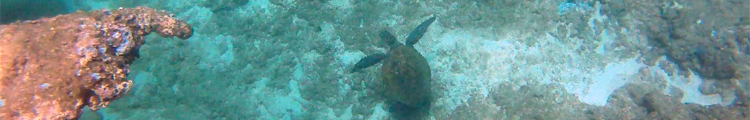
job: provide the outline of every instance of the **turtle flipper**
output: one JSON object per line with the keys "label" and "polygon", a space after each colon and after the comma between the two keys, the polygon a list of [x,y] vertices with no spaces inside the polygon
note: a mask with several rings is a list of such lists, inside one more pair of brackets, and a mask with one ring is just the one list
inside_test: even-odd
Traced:
{"label": "turtle flipper", "polygon": [[359,70],[367,68],[379,62],[385,58],[387,57],[387,55],[383,53],[377,53],[379,54],[375,54],[367,56],[356,63],[355,66],[351,69],[350,73],[356,72]]}
{"label": "turtle flipper", "polygon": [[382,40],[386,42],[387,45],[391,48],[393,48],[399,45],[401,45],[397,40],[397,39],[393,34],[386,30],[381,30],[379,34],[379,36]]}
{"label": "turtle flipper", "polygon": [[406,45],[411,46],[417,43],[426,32],[429,26],[435,21],[436,17],[434,16],[428,19],[423,22],[412,31],[407,38],[406,43]]}
{"label": "turtle flipper", "polygon": [[390,103],[388,110],[395,119],[402,120],[423,120],[429,113],[428,114],[429,107],[415,106],[410,106],[400,102],[395,102],[391,104]]}

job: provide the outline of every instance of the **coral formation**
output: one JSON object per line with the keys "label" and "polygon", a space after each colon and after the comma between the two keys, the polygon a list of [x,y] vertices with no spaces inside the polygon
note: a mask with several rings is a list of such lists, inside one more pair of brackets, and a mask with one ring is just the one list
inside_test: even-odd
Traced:
{"label": "coral formation", "polygon": [[46,18],[30,21],[24,21],[0,26],[0,71],[0,98],[4,103],[0,109],[0,118],[5,119],[75,119],[80,116],[85,106],[89,106],[93,110],[97,110],[124,95],[134,83],[126,78],[130,71],[130,65],[138,56],[138,49],[145,41],[145,36],[153,32],[165,37],[176,37],[182,39],[186,39],[192,36],[192,27],[186,23],[173,17],[167,12],[143,7],[112,10],[102,10],[61,15],[51,18]]}

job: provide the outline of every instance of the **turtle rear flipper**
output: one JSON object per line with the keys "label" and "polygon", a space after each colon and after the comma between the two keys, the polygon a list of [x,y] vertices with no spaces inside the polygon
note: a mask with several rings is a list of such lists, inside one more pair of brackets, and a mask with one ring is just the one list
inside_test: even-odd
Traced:
{"label": "turtle rear flipper", "polygon": [[425,119],[426,116],[428,116],[429,108],[430,108],[429,103],[421,106],[410,106],[400,102],[394,102],[389,105],[388,109],[392,116],[398,120],[421,120]]}
{"label": "turtle rear flipper", "polygon": [[407,38],[406,43],[406,45],[411,46],[417,43],[426,32],[429,26],[435,21],[436,17],[434,16],[430,18],[421,23],[420,25],[411,32]]}
{"label": "turtle rear flipper", "polygon": [[385,58],[388,57],[386,54],[382,53],[378,53],[378,54],[369,55],[357,62],[350,72],[351,73],[357,72],[359,70],[367,68],[379,62]]}
{"label": "turtle rear flipper", "polygon": [[388,108],[390,113],[402,113],[410,111],[412,111],[416,108],[407,105],[403,103],[399,102],[395,102],[391,104],[390,104]]}

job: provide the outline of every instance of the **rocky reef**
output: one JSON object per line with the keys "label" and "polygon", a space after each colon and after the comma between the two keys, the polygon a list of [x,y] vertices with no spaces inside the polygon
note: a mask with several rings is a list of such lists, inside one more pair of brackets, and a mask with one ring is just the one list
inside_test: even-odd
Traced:
{"label": "rocky reef", "polygon": [[132,81],[127,79],[130,70],[130,65],[138,56],[139,47],[144,44],[146,35],[155,32],[164,37],[176,37],[182,39],[186,39],[192,36],[193,28],[185,22],[177,19],[167,12],[144,7],[136,8],[122,8],[115,10],[101,10],[60,15],[55,17],[29,21],[22,21],[0,26],[0,71],[0,119],[77,119],[83,111],[83,107],[89,106],[94,111],[106,106],[111,102],[123,96],[133,85]]}

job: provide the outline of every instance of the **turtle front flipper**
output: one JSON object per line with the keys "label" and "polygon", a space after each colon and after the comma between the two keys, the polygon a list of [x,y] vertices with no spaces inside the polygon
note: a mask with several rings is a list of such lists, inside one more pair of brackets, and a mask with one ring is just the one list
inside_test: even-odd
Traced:
{"label": "turtle front flipper", "polygon": [[375,54],[367,56],[356,63],[354,67],[351,69],[350,73],[353,73],[358,71],[359,70],[367,68],[375,64],[388,57],[386,54],[382,53],[377,53],[379,54]]}
{"label": "turtle front flipper", "polygon": [[436,19],[436,17],[434,16],[430,18],[421,23],[420,25],[411,32],[407,38],[406,43],[406,45],[411,46],[417,43],[426,32],[428,28]]}

